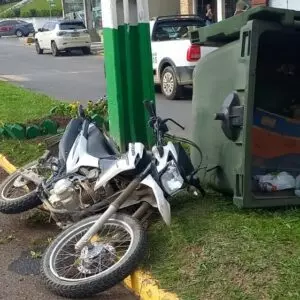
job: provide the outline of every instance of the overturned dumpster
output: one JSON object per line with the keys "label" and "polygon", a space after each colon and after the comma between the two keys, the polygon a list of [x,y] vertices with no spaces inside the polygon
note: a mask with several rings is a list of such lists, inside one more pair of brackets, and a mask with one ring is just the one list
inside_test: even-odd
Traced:
{"label": "overturned dumpster", "polygon": [[[201,176],[202,181],[221,191],[233,193],[234,203],[240,207],[268,207],[300,204],[300,140],[300,12],[270,8],[258,7],[214,25],[192,32],[191,39],[194,44],[219,46],[218,50],[201,59],[194,72],[193,117],[193,137],[203,152]],[[192,158],[194,163],[198,164],[201,158],[194,152]]]}

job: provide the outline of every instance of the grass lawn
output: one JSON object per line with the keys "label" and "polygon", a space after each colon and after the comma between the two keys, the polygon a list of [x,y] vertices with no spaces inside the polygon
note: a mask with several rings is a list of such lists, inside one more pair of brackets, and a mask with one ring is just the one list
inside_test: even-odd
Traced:
{"label": "grass lawn", "polygon": [[16,2],[12,2],[14,3],[9,3],[0,5],[0,13],[8,9],[18,3]]}
{"label": "grass lawn", "polygon": [[[204,199],[187,196],[177,197],[172,203],[172,225],[168,229],[160,220],[150,227],[148,260],[143,264],[160,282],[162,287],[178,294],[181,299],[191,300],[214,299],[226,300],[243,299],[300,299],[300,213],[298,209],[256,210],[240,210],[233,205],[231,199],[227,199],[217,194],[210,194]],[[20,122],[41,117],[47,114],[55,101],[49,97],[26,90],[7,83],[0,82],[0,121],[9,122]],[[6,155],[15,164],[19,166],[40,156],[45,147],[37,141],[26,141],[0,140],[0,152]]]}
{"label": "grass lawn", "polygon": [[[27,90],[5,82],[0,82],[0,124],[5,122],[12,123],[16,122],[23,123],[29,120],[40,118],[47,115],[49,111],[57,102],[53,99],[47,96]],[[30,161],[36,158],[42,154],[44,150],[44,145],[34,140],[26,140],[22,141],[10,140],[0,140],[0,153],[7,155],[8,159],[17,166],[21,166]]]}
{"label": "grass lawn", "polygon": [[178,294],[181,299],[191,300],[214,299],[300,299],[300,213],[297,209],[283,210],[240,210],[233,205],[231,200],[218,195],[209,195],[205,200],[192,198],[188,196],[177,199],[173,205],[173,214],[172,225],[169,229],[161,222],[154,224],[150,229],[150,252],[146,266],[160,282],[162,287]]}
{"label": "grass lawn", "polygon": [[[21,8],[21,12],[29,12],[31,8],[32,9],[36,9],[38,11],[45,10],[49,10],[49,3],[46,1],[48,0],[32,0],[30,3],[26,4]],[[55,6],[51,8],[53,9],[62,9],[61,1],[59,0],[54,0],[54,2]]]}

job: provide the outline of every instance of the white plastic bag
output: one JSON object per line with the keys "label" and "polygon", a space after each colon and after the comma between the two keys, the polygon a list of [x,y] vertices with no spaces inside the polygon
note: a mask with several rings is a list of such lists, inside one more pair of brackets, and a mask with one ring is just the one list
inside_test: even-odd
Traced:
{"label": "white plastic bag", "polygon": [[300,197],[300,176],[299,174],[296,178],[296,182],[295,189],[296,187],[295,191],[295,195],[298,197]]}
{"label": "white plastic bag", "polygon": [[[267,192],[273,192],[285,190],[290,189],[294,189],[296,186],[296,181],[294,177],[286,172],[282,172],[275,175],[269,174],[261,176],[259,176],[259,186],[262,191]],[[299,178],[299,187],[300,185],[300,176]]]}

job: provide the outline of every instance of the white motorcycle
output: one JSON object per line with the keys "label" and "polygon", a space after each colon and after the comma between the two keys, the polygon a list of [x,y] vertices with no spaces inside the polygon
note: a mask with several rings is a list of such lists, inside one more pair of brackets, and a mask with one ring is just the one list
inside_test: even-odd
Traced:
{"label": "white motorcycle", "polygon": [[[169,137],[166,122],[171,121],[181,127],[178,123],[170,119],[163,120],[156,116],[155,107],[152,102],[146,100],[145,104],[150,115],[150,125],[153,129],[156,137],[156,144],[149,153],[141,143],[130,143],[126,154],[120,156],[117,160],[109,156],[100,160],[100,170],[99,174],[92,173],[89,177],[97,178],[92,193],[96,193],[100,190],[114,190],[115,182],[123,182],[124,188],[105,198],[102,202],[111,202],[103,214],[90,217],[70,226],[57,237],[48,248],[43,256],[41,271],[43,279],[47,287],[56,294],[66,297],[75,298],[88,297],[108,289],[120,282],[133,272],[142,259],[146,252],[146,232],[142,225],[143,220],[147,219],[152,210],[157,208],[166,224],[171,225],[171,212],[169,200],[177,193],[188,187],[194,187],[194,192],[200,191],[204,197],[205,193],[196,174],[200,167],[194,168],[181,143],[187,143],[197,148],[201,154],[200,148],[188,139],[171,137],[178,141],[164,143],[164,138]],[[99,165],[99,160],[95,160],[86,153],[84,143],[76,155],[71,151],[71,158],[67,164],[68,170],[76,171],[83,165],[89,165],[95,168]],[[67,202],[72,203],[75,196],[67,192],[73,189],[71,184],[64,181],[54,188],[56,195],[68,194]],[[88,129],[85,129],[82,139],[87,136]],[[129,208],[135,208],[132,214],[128,213]],[[126,214],[119,213],[126,208]]]}
{"label": "white motorcycle", "polygon": [[114,143],[106,133],[100,129],[85,116],[82,106],[79,106],[78,117],[70,121],[59,142],[58,156],[48,150],[39,160],[32,162],[9,176],[0,186],[0,212],[7,214],[14,214],[23,212],[42,205],[50,212],[57,225],[63,229],[85,217],[105,209],[110,203],[109,198],[118,191],[122,190],[127,183],[126,179],[117,178],[109,185],[104,188],[99,188],[95,189],[95,184],[101,172],[103,172],[113,164],[120,155]]}

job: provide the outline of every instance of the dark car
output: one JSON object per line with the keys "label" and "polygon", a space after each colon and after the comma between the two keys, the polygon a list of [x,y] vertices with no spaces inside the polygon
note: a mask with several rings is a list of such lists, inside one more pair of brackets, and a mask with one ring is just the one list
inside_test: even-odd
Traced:
{"label": "dark car", "polygon": [[24,36],[27,37],[30,33],[34,33],[35,31],[32,23],[30,23],[20,20],[2,20],[4,21],[0,21],[0,37],[3,36],[12,36],[17,35],[15,36],[20,37]]}

